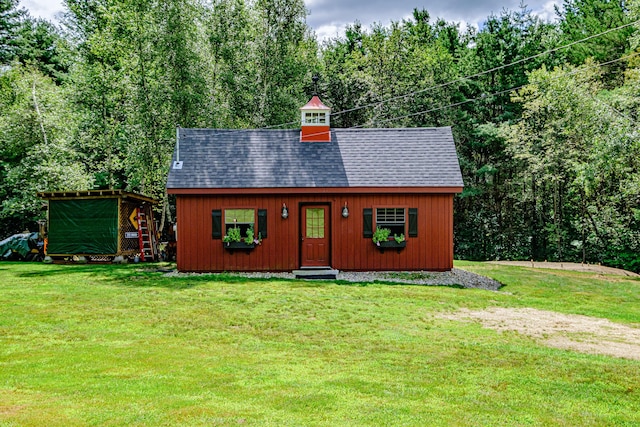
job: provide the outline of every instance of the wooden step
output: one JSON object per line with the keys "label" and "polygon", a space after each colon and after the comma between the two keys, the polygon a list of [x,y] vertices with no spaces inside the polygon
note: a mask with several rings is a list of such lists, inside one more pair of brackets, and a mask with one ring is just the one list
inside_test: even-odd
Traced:
{"label": "wooden step", "polygon": [[293,273],[296,278],[314,280],[314,279],[335,280],[340,271],[329,267],[319,267],[317,268],[303,268],[299,270],[293,270],[292,274]]}

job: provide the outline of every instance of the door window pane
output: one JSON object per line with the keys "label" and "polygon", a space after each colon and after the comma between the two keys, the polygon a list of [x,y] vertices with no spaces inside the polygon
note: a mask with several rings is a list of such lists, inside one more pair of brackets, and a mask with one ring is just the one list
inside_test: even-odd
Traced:
{"label": "door window pane", "polygon": [[306,208],[306,238],[325,238],[325,210],[321,208]]}

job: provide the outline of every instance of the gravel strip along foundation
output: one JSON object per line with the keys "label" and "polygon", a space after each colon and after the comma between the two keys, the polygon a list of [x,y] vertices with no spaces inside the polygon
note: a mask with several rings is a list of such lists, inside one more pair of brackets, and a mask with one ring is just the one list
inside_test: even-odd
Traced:
{"label": "gravel strip along foundation", "polygon": [[[473,273],[455,268],[447,272],[424,272],[420,271],[412,272],[340,272],[336,280],[358,283],[373,283],[377,282],[390,283],[399,283],[416,285],[447,286],[460,286],[464,288],[473,288],[496,291],[501,287],[500,283],[492,279]],[[293,273],[251,272],[246,273],[227,273],[250,278],[271,278],[294,279]],[[200,274],[201,273],[181,273],[173,271],[166,274],[166,276],[184,276]]]}

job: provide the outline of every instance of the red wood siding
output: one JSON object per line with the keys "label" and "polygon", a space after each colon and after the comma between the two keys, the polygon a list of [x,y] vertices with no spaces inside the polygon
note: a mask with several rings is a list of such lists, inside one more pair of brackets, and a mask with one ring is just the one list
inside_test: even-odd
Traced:
{"label": "red wood siding", "polygon": [[330,128],[328,125],[324,126],[302,126],[301,131],[301,142],[331,142],[331,137]]}
{"label": "red wood siding", "polygon": [[[290,271],[300,267],[300,215],[301,203],[329,203],[331,267],[341,270],[448,270],[453,267],[453,194],[340,194],[298,195],[294,194],[270,195],[177,195],[178,250],[177,255],[178,270],[183,271]],[[243,207],[267,210],[268,237],[251,252],[224,250],[221,239],[212,239],[211,210]],[[387,250],[381,254],[369,238],[363,237],[363,208],[374,208],[374,228],[376,207],[404,207],[408,218],[408,208],[418,208],[418,237],[409,237],[406,229],[407,245],[403,251]],[[290,216],[286,219],[281,218],[281,209],[284,202],[287,206]],[[349,211],[349,218],[343,218],[341,214],[346,201]]]}

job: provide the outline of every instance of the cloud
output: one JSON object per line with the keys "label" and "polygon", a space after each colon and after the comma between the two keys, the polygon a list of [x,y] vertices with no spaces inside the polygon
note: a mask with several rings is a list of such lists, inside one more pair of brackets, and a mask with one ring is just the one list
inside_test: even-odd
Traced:
{"label": "cloud", "polygon": [[55,15],[63,11],[62,0],[21,0],[20,5],[28,10],[31,16],[45,19],[51,21],[56,20]]}
{"label": "cloud", "polygon": [[[351,0],[347,2],[343,0],[304,0],[309,12],[307,22],[316,32],[319,39],[336,36],[335,28],[342,34],[347,26],[357,21],[368,29],[374,23],[379,23],[386,26],[391,22],[411,18],[414,9],[425,9],[430,13],[432,23],[441,18],[448,22],[460,23],[463,30],[468,24],[477,28],[492,14],[498,15],[505,9],[514,11],[520,9],[521,0],[453,0],[433,2],[410,0]],[[534,0],[526,4],[526,7],[545,20],[552,20],[555,16],[553,7],[560,0]]]}
{"label": "cloud", "polygon": [[[458,0],[436,1],[412,0],[304,0],[308,11],[307,23],[315,32],[319,40],[324,40],[343,35],[346,27],[358,21],[366,28],[370,28],[373,23],[377,23],[387,26],[392,21],[398,21],[411,18],[414,9],[425,9],[430,13],[432,23],[439,17],[446,21],[459,23],[462,30],[468,25],[478,28],[491,13],[498,15],[505,9],[514,10],[520,10],[521,0]],[[32,16],[55,21],[55,15],[63,10],[62,0],[21,0],[21,5],[27,9]],[[560,0],[531,0],[526,3],[526,7],[545,20],[551,20],[555,19],[554,5],[560,4]]]}

